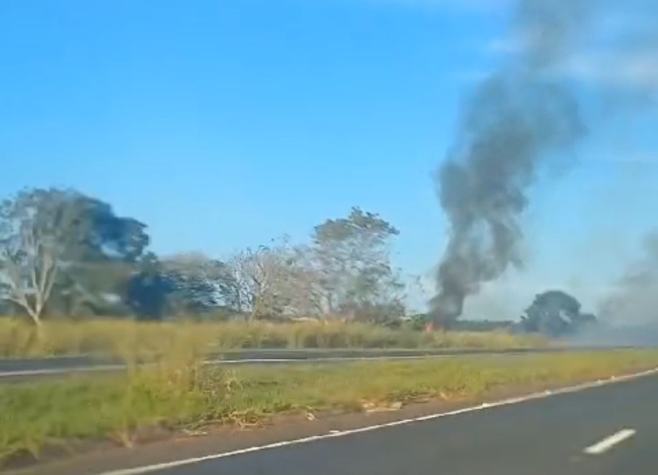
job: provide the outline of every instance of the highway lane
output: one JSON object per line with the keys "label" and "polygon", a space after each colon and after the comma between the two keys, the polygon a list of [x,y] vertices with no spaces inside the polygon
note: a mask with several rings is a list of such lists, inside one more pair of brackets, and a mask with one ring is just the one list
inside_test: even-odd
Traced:
{"label": "highway lane", "polygon": [[[349,349],[326,350],[318,349],[300,350],[274,349],[234,350],[213,354],[207,364],[277,364],[339,362],[369,359],[413,359],[433,357],[446,357],[463,355],[522,354],[570,351],[596,351],[605,349],[598,347],[557,347],[553,348],[535,349],[489,350],[467,349],[458,350],[380,349],[371,350]],[[0,359],[0,383],[10,381],[85,372],[121,371],[125,367],[120,361],[102,357],[80,356],[37,359]]]}
{"label": "highway lane", "polygon": [[249,449],[244,453],[227,456],[217,455],[213,459],[197,462],[174,461],[173,466],[145,467],[135,470],[106,472],[102,475],[140,475],[147,472],[162,475],[259,475],[266,474],[279,475],[437,475],[624,475],[655,475],[658,471],[658,376],[654,375],[626,382],[486,409],[348,434],[323,434],[316,440],[260,450]]}
{"label": "highway lane", "polygon": [[[207,364],[281,364],[319,362],[336,362],[369,359],[411,359],[431,357],[444,357],[475,354],[523,354],[564,350],[563,349],[521,349],[494,351],[469,349],[463,350],[446,350],[388,349],[366,350],[353,349],[323,350],[319,349],[299,350],[277,349],[233,350],[211,355]],[[101,357],[81,356],[35,359],[0,359],[0,382],[69,374],[79,372],[121,371],[125,366],[119,361]]]}

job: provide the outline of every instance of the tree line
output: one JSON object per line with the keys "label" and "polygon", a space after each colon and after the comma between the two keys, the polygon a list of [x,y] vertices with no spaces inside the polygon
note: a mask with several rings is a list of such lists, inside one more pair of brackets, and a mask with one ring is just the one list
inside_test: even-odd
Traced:
{"label": "tree line", "polygon": [[[406,287],[399,270],[393,267],[390,256],[392,242],[400,231],[377,214],[353,207],[345,217],[326,220],[313,228],[308,244],[296,244],[285,238],[272,240],[268,245],[243,249],[220,260],[196,251],[160,256],[151,250],[148,226],[136,218],[117,215],[110,204],[73,189],[35,188],[20,191],[0,203],[0,315],[23,315],[38,326],[47,318],[119,317],[152,320],[181,317],[224,319],[237,316],[248,319],[339,318],[385,324],[399,323],[405,315]],[[580,303],[572,296],[557,289],[538,294],[518,322],[456,322],[457,326],[466,329],[491,329],[500,328],[558,336],[571,333],[596,321],[594,315],[582,313]],[[415,326],[421,328],[428,315],[415,315]]]}
{"label": "tree line", "polygon": [[404,286],[398,270],[390,262],[390,245],[399,231],[379,215],[354,207],[346,217],[327,220],[313,228],[309,245],[292,244],[287,238],[275,239],[267,245],[244,249],[221,260],[197,251],[165,256],[156,255],[151,249],[147,225],[136,218],[117,215],[110,204],[72,189],[23,189],[0,204],[0,301],[6,314],[25,314],[36,326],[48,317],[114,316],[156,320],[171,316],[217,317],[237,315],[252,319],[337,316],[373,321],[399,318],[404,312]]}

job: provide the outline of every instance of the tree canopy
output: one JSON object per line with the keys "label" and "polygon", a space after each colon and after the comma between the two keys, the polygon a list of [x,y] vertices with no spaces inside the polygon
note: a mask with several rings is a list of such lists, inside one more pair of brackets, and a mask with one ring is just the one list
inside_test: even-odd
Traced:
{"label": "tree canopy", "polygon": [[176,316],[237,315],[248,318],[326,317],[330,315],[375,320],[385,315],[402,315],[404,311],[401,298],[403,287],[389,261],[389,241],[400,232],[378,215],[354,207],[346,217],[327,220],[313,229],[311,245],[296,245],[285,237],[256,248],[246,248],[220,259],[196,251],[182,252],[172,255],[158,255],[149,249],[150,239],[147,226],[138,219],[117,215],[110,204],[72,189],[24,189],[3,201],[0,207],[0,303],[10,313],[27,315],[38,326],[43,318],[62,316],[132,316],[142,319],[159,319]]}
{"label": "tree canopy", "polygon": [[581,313],[581,304],[575,297],[561,290],[550,290],[537,295],[522,317],[520,327],[527,332],[535,332],[554,337],[558,337],[572,334],[586,326],[596,322],[596,317],[590,313]]}
{"label": "tree canopy", "polygon": [[144,224],[134,219],[117,216],[109,204],[70,189],[26,189],[3,201],[0,207],[0,295],[26,312],[38,326],[45,311],[57,304],[64,313],[73,313],[82,302],[92,305],[101,305],[116,289],[117,284],[126,276],[129,268],[136,263],[149,243],[149,238]]}
{"label": "tree canopy", "polygon": [[397,273],[390,262],[390,247],[392,239],[400,233],[396,228],[376,214],[364,211],[355,206],[346,218],[330,219],[315,227],[313,234],[313,245],[312,250],[323,293],[323,306],[330,312],[346,312],[358,315],[375,312],[382,313],[398,313],[403,295],[403,286]]}
{"label": "tree canopy", "polygon": [[[327,219],[313,228],[307,244],[293,243],[287,236],[254,248],[248,247],[219,258],[194,250],[159,256],[151,248],[147,225],[136,218],[118,215],[109,203],[72,189],[52,188],[23,189],[0,203],[0,313],[24,316],[38,326],[44,318],[72,317],[83,318],[98,316],[158,320],[166,318],[226,318],[233,316],[249,319],[336,318],[397,325],[405,315],[406,285],[391,259],[391,248],[400,231],[378,214],[354,207],[343,217]],[[550,290],[536,296],[517,326],[524,331],[556,336],[568,335],[597,320],[592,314],[583,313],[576,298],[560,290]],[[491,327],[474,322],[468,328]],[[412,327],[421,327],[421,320],[415,319]]]}

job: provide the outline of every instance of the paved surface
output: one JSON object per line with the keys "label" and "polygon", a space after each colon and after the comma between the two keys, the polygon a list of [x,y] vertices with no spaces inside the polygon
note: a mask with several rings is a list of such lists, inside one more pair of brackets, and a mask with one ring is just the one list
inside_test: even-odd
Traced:
{"label": "paved surface", "polygon": [[[233,351],[213,355],[208,364],[281,364],[317,362],[336,362],[366,359],[409,359],[431,357],[445,357],[457,355],[476,354],[523,354],[565,350],[565,349],[487,351],[483,350],[324,350],[255,350]],[[10,359],[0,360],[0,383],[9,381],[68,374],[78,372],[101,371],[119,371],[125,367],[119,362],[101,358],[95,358],[84,356],[40,359]]]}
{"label": "paved surface", "polygon": [[[337,437],[330,437],[309,442],[247,453],[148,472],[160,475],[309,475],[535,475],[655,475],[658,471],[658,376],[651,376],[631,381],[494,408]],[[132,471],[113,473],[138,474]]]}
{"label": "paved surface", "polygon": [[[337,350],[248,350],[230,351],[213,355],[207,364],[282,364],[319,362],[340,362],[367,359],[413,359],[433,357],[446,357],[463,355],[490,354],[521,354],[556,352],[593,351],[615,348],[624,348],[620,346],[603,348],[582,346],[578,347],[560,347],[544,349],[522,349],[493,351],[487,350],[376,350],[341,349]],[[0,383],[12,381],[51,376],[63,375],[80,372],[121,371],[124,367],[120,362],[98,357],[76,356],[39,359],[0,359]]]}

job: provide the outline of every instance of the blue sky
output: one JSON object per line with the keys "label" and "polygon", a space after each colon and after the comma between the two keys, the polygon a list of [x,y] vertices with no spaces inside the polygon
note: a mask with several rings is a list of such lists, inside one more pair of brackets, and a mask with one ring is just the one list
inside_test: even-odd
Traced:
{"label": "blue sky", "polygon": [[[94,0],[4,0],[0,10],[0,132],[0,158],[5,175],[0,183],[0,196],[24,186],[69,185],[113,203],[118,212],[148,223],[156,252],[201,250],[218,257],[243,246],[260,244],[285,233],[302,240],[316,223],[344,215],[354,204],[379,213],[403,231],[396,247],[396,260],[409,275],[427,273],[438,260],[445,241],[445,223],[433,189],[432,176],[452,139],[460,104],[478,77],[500,61],[509,10],[504,0],[465,7],[452,0]],[[580,164],[568,172],[552,173],[533,192],[533,203],[526,217],[528,266],[523,274],[509,276],[480,297],[482,308],[494,310],[515,298],[520,302],[549,284],[572,288],[594,301],[598,289],[610,282],[633,252],[639,237],[658,223],[658,205],[648,197],[658,189],[658,168],[644,113],[624,114],[595,133],[579,152]]]}

